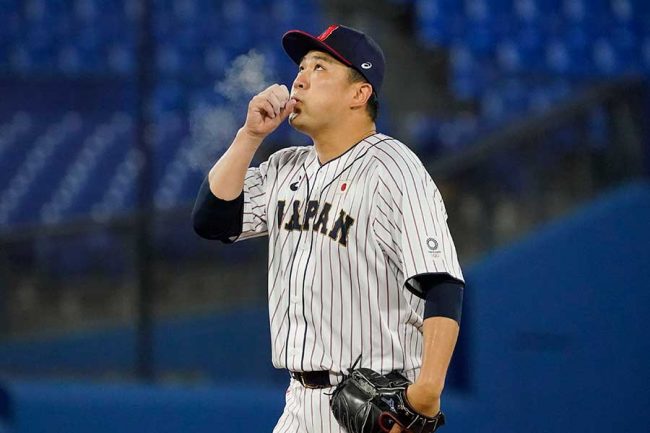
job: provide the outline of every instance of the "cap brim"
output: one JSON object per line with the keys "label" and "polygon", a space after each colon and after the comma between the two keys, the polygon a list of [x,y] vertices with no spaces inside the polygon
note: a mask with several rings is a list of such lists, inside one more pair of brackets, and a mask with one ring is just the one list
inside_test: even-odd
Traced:
{"label": "cap brim", "polygon": [[324,42],[305,32],[298,30],[292,30],[286,33],[285,33],[282,39],[282,44],[285,51],[296,64],[300,64],[301,60],[309,51],[316,50],[326,52],[347,66],[352,66],[352,63],[334,49]]}

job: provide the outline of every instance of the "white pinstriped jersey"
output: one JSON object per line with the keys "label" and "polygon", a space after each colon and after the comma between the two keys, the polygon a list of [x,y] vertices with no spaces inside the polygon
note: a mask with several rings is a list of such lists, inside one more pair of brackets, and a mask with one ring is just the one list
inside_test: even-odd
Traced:
{"label": "white pinstriped jersey", "polygon": [[361,365],[383,373],[398,369],[410,372],[421,366],[424,300],[411,292],[419,290],[408,280],[415,275],[428,273],[446,273],[463,281],[453,241],[446,222],[447,214],[439,191],[417,156],[399,141],[382,134],[375,134],[361,141],[337,158],[321,165],[313,146],[281,149],[256,168],[249,168],[244,185],[244,209],[243,230],[238,240],[269,234],[268,291],[273,363],[275,367],[298,371],[328,370],[337,373],[346,371],[361,353]]}

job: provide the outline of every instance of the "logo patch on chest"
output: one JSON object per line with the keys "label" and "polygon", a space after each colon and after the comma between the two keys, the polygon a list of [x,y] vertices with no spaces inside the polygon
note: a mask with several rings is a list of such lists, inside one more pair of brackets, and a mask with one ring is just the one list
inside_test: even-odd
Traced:
{"label": "logo patch on chest", "polygon": [[300,175],[296,175],[290,180],[289,185],[289,189],[294,192],[298,190],[299,189],[303,179],[303,174],[298,174]]}

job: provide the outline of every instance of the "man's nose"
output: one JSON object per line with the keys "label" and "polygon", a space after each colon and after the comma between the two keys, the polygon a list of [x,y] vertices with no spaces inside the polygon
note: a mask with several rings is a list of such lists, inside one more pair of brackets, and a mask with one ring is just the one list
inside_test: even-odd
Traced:
{"label": "man's nose", "polygon": [[300,72],[296,77],[293,84],[293,87],[297,89],[303,89],[307,88],[308,84],[308,80],[306,77],[304,72]]}

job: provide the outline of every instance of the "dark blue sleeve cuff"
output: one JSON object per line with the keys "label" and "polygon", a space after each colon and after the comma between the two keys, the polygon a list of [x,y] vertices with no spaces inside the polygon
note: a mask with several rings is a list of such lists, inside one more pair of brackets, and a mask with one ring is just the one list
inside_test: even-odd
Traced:
{"label": "dark blue sleeve cuff", "polygon": [[206,176],[203,182],[198,193],[192,213],[193,228],[198,235],[207,239],[220,240],[226,243],[231,243],[233,239],[242,234],[243,222],[244,194],[243,191],[236,199],[229,201],[220,199],[213,194],[210,189],[208,180]]}
{"label": "dark blue sleeve cuff", "polygon": [[417,285],[420,290],[424,294],[425,304],[424,319],[431,317],[439,316],[451,318],[460,324],[461,319],[464,283],[446,274],[424,274],[413,277],[412,285]]}

